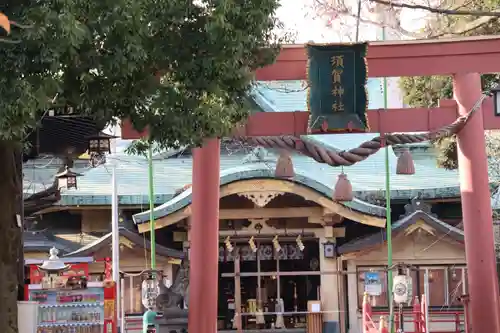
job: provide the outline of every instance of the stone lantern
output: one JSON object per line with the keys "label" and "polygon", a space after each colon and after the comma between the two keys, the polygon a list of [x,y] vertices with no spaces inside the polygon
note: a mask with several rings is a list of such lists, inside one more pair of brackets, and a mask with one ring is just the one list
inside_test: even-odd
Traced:
{"label": "stone lantern", "polygon": [[57,287],[56,285],[58,281],[59,273],[68,270],[70,267],[70,265],[66,265],[58,256],[59,252],[55,247],[52,247],[49,252],[49,258],[42,263],[42,265],[38,266],[40,270],[47,273],[47,279],[49,279],[44,282],[49,284],[49,288]]}

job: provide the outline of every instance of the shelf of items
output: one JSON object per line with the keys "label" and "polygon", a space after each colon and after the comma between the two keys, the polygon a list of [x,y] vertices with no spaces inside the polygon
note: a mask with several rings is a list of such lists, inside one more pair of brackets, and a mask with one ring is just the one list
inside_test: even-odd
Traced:
{"label": "shelf of items", "polygon": [[103,288],[88,288],[86,289],[58,289],[60,290],[46,289],[30,290],[30,300],[39,302],[37,326],[38,328],[37,333],[102,333],[104,330],[105,308],[104,292]]}

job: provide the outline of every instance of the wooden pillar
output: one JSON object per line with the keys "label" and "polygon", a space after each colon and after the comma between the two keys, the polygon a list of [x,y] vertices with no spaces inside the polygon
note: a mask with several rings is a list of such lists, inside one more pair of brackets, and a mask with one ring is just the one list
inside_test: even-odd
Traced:
{"label": "wooden pillar", "polygon": [[321,302],[319,301],[308,301],[307,306],[308,306],[307,323],[307,333],[322,333],[323,329],[323,320],[322,318],[323,316],[321,312],[317,312],[316,313],[315,308],[321,308]]}
{"label": "wooden pillar", "polygon": [[[462,209],[465,238],[465,245],[468,273],[468,278],[470,298],[471,329],[476,332],[500,333],[499,295],[494,245],[492,215],[490,196],[482,111],[478,110],[469,121],[467,125],[458,133],[458,155]],[[455,74],[453,83],[454,89],[454,95],[458,105],[459,115],[466,115],[481,96],[481,82],[480,75],[476,73]]]}
{"label": "wooden pillar", "polygon": [[235,303],[235,317],[234,315],[235,326],[238,333],[242,333],[242,326],[241,309],[242,305],[241,298],[241,288],[240,265],[240,256],[241,255],[237,254],[234,259],[234,271],[235,293],[234,297]]}
{"label": "wooden pillar", "polygon": [[[322,274],[320,277],[320,298],[322,306],[322,311],[328,311],[322,315],[323,318],[324,332],[333,333],[339,333],[340,329],[339,320],[339,297],[338,292],[339,274]],[[323,244],[326,243],[327,239],[323,237],[319,237],[319,247],[320,245],[319,254],[320,270],[322,271],[337,272],[338,267],[337,260],[329,258],[325,258]]]}
{"label": "wooden pillar", "polygon": [[205,333],[213,333],[217,331],[218,289],[218,275],[219,217],[219,205],[220,143],[219,139],[205,139],[202,148],[193,148],[193,164],[192,187],[193,195],[190,237],[190,292],[188,326],[188,332]]}

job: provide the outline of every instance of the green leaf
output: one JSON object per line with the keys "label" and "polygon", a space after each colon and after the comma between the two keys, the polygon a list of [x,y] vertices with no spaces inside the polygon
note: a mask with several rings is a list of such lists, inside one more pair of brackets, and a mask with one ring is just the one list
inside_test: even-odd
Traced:
{"label": "green leaf", "polygon": [[[47,108],[71,106],[76,113],[88,115],[103,123],[129,118],[138,129],[148,127],[151,139],[160,148],[198,145],[204,137],[226,136],[234,125],[249,114],[244,102],[252,83],[254,69],[274,62],[280,40],[273,32],[280,24],[275,15],[279,0],[244,1],[240,0],[207,0],[198,5],[186,0],[113,0],[95,1],[73,0],[50,0],[38,2],[23,0],[8,0],[3,11],[10,18],[30,25],[29,29],[13,29],[12,38],[22,40],[21,44],[11,45],[5,44],[0,47],[0,108],[0,138],[20,140]],[[47,105],[56,96],[55,105]],[[161,81],[156,77],[161,72]]]}

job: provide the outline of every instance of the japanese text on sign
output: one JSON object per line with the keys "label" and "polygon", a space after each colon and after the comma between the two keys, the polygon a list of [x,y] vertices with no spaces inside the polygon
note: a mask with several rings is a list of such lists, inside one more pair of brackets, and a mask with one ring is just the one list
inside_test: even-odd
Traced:
{"label": "japanese text on sign", "polygon": [[333,70],[332,71],[332,79],[333,87],[332,94],[334,97],[334,101],[332,107],[333,112],[342,112],[346,109],[343,102],[344,90],[342,83],[342,75],[344,71],[344,55],[336,55],[331,57],[331,62]]}

